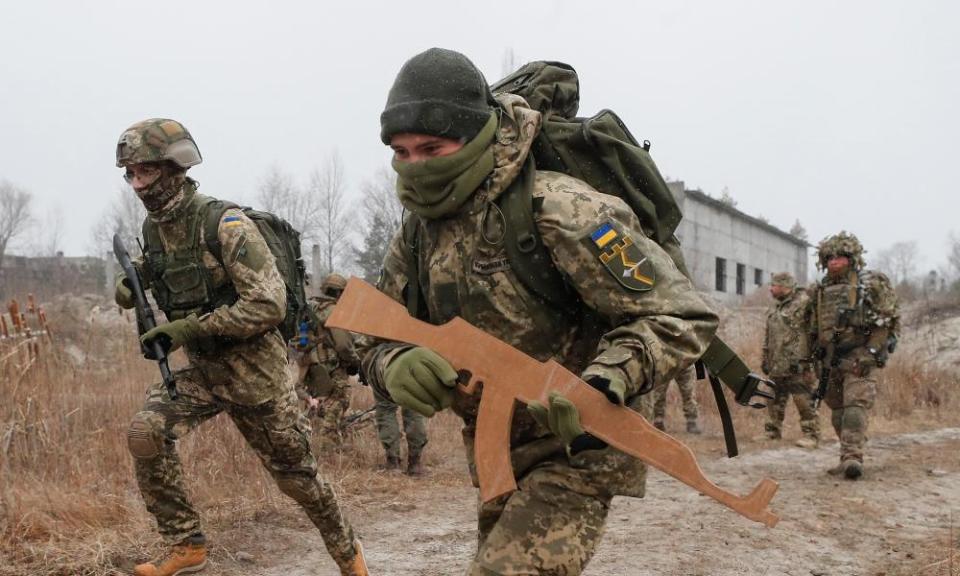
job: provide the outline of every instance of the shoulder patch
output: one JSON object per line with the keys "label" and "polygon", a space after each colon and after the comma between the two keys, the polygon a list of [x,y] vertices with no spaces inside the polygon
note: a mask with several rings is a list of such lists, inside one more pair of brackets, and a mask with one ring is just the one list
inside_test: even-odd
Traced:
{"label": "shoulder patch", "polygon": [[630,237],[621,232],[616,226],[609,222],[605,222],[592,231],[584,240],[607,270],[621,285],[630,290],[643,292],[651,290],[655,283],[655,270],[648,258],[642,254],[639,248]]}
{"label": "shoulder patch", "polygon": [[242,219],[238,216],[226,216],[221,220],[221,224],[226,227],[238,226],[242,224]]}

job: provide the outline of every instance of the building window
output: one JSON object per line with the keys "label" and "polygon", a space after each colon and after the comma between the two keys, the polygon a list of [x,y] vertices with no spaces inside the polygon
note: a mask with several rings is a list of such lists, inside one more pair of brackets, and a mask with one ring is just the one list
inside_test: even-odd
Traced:
{"label": "building window", "polygon": [[754,278],[754,285],[759,286],[763,285],[763,271],[760,269],[755,269]]}
{"label": "building window", "polygon": [[743,295],[745,292],[745,287],[746,265],[738,263],[736,266],[736,295]]}
{"label": "building window", "polygon": [[716,282],[715,287],[718,292],[726,292],[726,260],[722,258],[716,257]]}

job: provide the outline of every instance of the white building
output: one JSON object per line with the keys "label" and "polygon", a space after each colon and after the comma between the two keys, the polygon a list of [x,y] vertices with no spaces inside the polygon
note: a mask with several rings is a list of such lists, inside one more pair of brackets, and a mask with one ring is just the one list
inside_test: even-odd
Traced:
{"label": "white building", "polygon": [[806,283],[808,276],[808,243],[759,219],[746,214],[731,206],[698,190],[686,190],[683,181],[669,182],[669,187],[680,207],[684,217],[676,233],[681,242],[687,266],[697,288],[724,302],[736,303],[756,290],[768,284],[772,274],[785,271],[790,272],[801,284]]}

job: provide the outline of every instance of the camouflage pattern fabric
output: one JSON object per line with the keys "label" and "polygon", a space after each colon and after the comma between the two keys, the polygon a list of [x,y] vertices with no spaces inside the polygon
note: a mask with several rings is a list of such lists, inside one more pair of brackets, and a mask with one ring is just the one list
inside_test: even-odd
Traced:
{"label": "camouflage pattern fabric", "polygon": [[[687,421],[696,421],[699,417],[699,408],[696,396],[695,387],[696,379],[694,378],[695,370],[691,368],[682,372],[676,377],[675,381],[681,394],[683,413]],[[669,381],[664,381],[657,384],[653,389],[654,403],[654,420],[662,422],[665,416],[667,393]]]}
{"label": "camouflage pattern fabric", "polygon": [[402,422],[403,434],[406,438],[408,456],[421,454],[428,441],[427,426],[427,418],[420,414],[407,408],[402,408],[392,401],[375,390],[375,419],[378,438],[381,443],[388,458],[399,460],[401,455],[401,430],[397,415],[398,408],[400,412],[400,418]]}
{"label": "camouflage pattern fabric", "polygon": [[342,444],[342,422],[350,402],[350,388],[347,367],[358,368],[360,363],[352,337],[348,331],[324,328],[324,323],[332,312],[336,300],[326,295],[309,299],[309,303],[319,322],[305,345],[301,345],[297,340],[291,342],[292,354],[298,366],[297,392],[301,398],[313,397],[320,400],[320,407],[315,415],[320,421],[320,431],[324,446],[336,447]]}
{"label": "camouflage pattern fabric", "polygon": [[826,270],[827,266],[827,262],[831,256],[845,256],[850,258],[852,266],[856,269],[862,269],[865,265],[863,255],[865,251],[858,238],[855,235],[842,230],[840,233],[826,237],[817,245],[816,253],[817,265],[819,269]]}
{"label": "camouflage pattern fabric", "polygon": [[[495,168],[487,182],[450,218],[423,221],[419,253],[420,281],[430,322],[438,325],[458,316],[539,360],[555,359],[578,375],[588,368],[619,376],[626,384],[631,406],[641,388],[673,378],[702,354],[717,328],[717,318],[664,251],[644,235],[636,217],[621,199],[601,194],[580,181],[559,173],[537,171],[533,187],[536,225],[557,266],[583,299],[582,315],[563,314],[532,294],[512,269],[503,242],[503,216],[492,202],[520,173],[540,125],[540,113],[530,110],[519,96],[498,96],[504,111],[494,147]],[[612,495],[643,496],[646,470],[640,462],[613,449],[585,451],[570,459],[548,431],[540,428],[526,410],[516,410],[511,429],[511,454],[521,488],[498,507],[483,507],[480,514],[481,543],[470,574],[579,574],[592,554],[601,533]],[[398,233],[388,250],[379,289],[401,303],[408,278],[404,238]],[[642,257],[655,277],[643,276],[650,282],[635,290],[623,283],[605,263],[600,254],[617,255],[616,246]],[[385,398],[384,368],[406,346],[382,342],[363,357],[369,383]],[[456,395],[453,409],[465,422],[463,434],[471,468],[479,396]]]}
{"label": "camouflage pattern fabric", "polygon": [[763,370],[778,383],[781,378],[802,373],[812,369],[809,339],[811,316],[811,298],[806,291],[794,288],[787,296],[776,302],[767,312],[762,360]]}
{"label": "camouflage pattern fabric", "polygon": [[196,367],[176,371],[178,398],[171,402],[162,383],[155,384],[148,390],[146,403],[133,420],[129,437],[134,459],[137,480],[148,510],[155,517],[160,532],[166,542],[173,544],[201,531],[200,517],[188,500],[184,485],[182,466],[176,450],[176,441],[184,437],[204,422],[222,412],[229,416],[285,494],[297,501],[320,531],[329,552],[339,565],[344,565],[354,557],[352,528],[342,514],[331,486],[318,474],[316,461],[309,448],[310,426],[300,411],[293,391],[258,406],[243,406],[226,401],[210,393],[211,382]]}
{"label": "camouflage pattern fabric", "polygon": [[[276,326],[285,316],[286,290],[271,253],[256,226],[239,210],[226,210],[217,231],[223,254],[222,264],[206,248],[206,241],[187,225],[197,220],[183,215],[195,207],[192,185],[179,203],[156,220],[165,253],[196,249],[188,243],[198,241],[203,248],[201,265],[206,266],[216,288],[231,282],[238,296],[232,305],[220,307],[200,317],[200,340],[186,348],[190,366],[176,373],[178,399],[172,402],[161,383],[150,388],[144,408],[134,417],[128,432],[129,449],[135,458],[136,477],[148,509],[155,517],[162,536],[172,544],[200,531],[200,521],[185,492],[182,469],[175,447],[175,441],[220,412],[226,412],[274,478],[282,492],[297,501],[320,530],[331,555],[343,567],[355,556],[352,529],[343,517],[330,486],[318,476],[316,462],[309,449],[309,426],[297,407],[296,395],[287,374],[286,348]],[[176,270],[187,277],[181,286],[193,288],[188,279],[197,275],[194,268]]]}
{"label": "camouflage pattern fabric", "polygon": [[887,277],[881,273],[867,270],[854,270],[847,276],[838,279],[828,275],[813,288],[812,336],[820,347],[828,346],[833,336],[837,334],[836,352],[839,365],[833,368],[825,403],[832,409],[831,422],[840,440],[841,460],[863,460],[868,428],[868,412],[873,406],[876,396],[876,379],[870,374],[877,369],[877,358],[871,350],[883,351],[888,335],[896,331],[899,323],[899,308],[896,295]]}
{"label": "camouflage pattern fabric", "polygon": [[767,405],[768,418],[765,424],[765,431],[770,438],[781,438],[783,425],[788,401],[792,397],[800,418],[800,427],[804,436],[818,440],[820,439],[820,427],[818,414],[814,407],[810,396],[815,385],[814,371],[808,370],[802,374],[779,377],[775,379],[777,386],[774,399]]}

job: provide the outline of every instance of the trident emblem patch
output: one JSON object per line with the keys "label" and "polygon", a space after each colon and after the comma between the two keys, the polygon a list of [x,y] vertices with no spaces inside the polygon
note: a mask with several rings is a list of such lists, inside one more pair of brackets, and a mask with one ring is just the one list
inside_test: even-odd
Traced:
{"label": "trident emblem patch", "polygon": [[589,242],[602,264],[622,286],[634,291],[647,291],[652,289],[655,283],[655,271],[653,266],[630,237],[622,234],[609,222],[603,224],[590,234]]}

